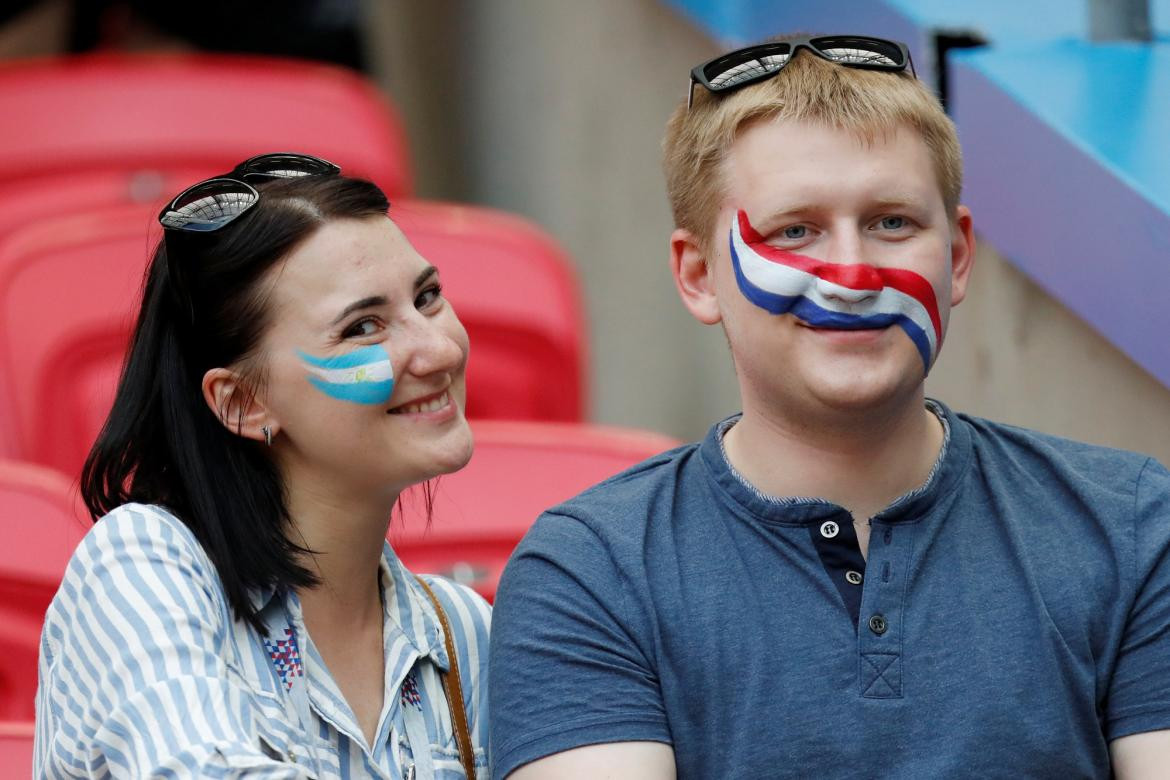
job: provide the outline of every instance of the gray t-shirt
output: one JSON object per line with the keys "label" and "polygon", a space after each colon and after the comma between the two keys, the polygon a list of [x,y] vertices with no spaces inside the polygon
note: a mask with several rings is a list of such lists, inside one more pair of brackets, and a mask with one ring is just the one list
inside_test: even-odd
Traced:
{"label": "gray t-shirt", "polygon": [[1153,459],[959,415],[937,405],[948,427],[947,444],[929,481],[872,519],[868,561],[860,558],[848,512],[826,500],[765,497],[732,471],[721,450],[722,422],[704,440],[657,456],[544,513],[516,551],[500,584],[493,619],[489,686],[493,778],[546,755],[593,743],[646,740],[672,744],[680,778],[872,777],[893,778],[986,777],[1109,777],[1108,741],[1131,733],[1170,728],[1170,474]]}

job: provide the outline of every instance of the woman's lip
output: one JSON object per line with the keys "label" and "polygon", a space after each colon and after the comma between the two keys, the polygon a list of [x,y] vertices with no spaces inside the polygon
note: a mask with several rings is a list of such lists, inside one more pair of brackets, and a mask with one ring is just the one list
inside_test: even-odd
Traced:
{"label": "woman's lip", "polygon": [[[429,395],[398,405],[388,410],[386,414],[424,418],[439,418],[454,413],[455,401],[450,396],[449,388]],[[439,400],[444,402],[435,408],[420,408]]]}

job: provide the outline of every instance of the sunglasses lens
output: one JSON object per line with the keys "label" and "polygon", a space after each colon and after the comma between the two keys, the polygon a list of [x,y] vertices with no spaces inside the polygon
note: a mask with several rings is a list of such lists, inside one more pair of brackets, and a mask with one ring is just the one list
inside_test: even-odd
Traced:
{"label": "sunglasses lens", "polygon": [[257,191],[242,182],[226,179],[214,179],[199,184],[180,194],[160,217],[160,222],[166,227],[189,231],[206,232],[217,230],[234,220],[258,201]]}
{"label": "sunglasses lens", "polygon": [[856,38],[822,38],[809,41],[822,56],[839,64],[853,66],[887,68],[903,68],[907,65],[901,49],[895,45],[878,39]]}
{"label": "sunglasses lens", "polygon": [[791,55],[791,47],[786,44],[778,44],[765,47],[756,47],[738,52],[734,52],[707,65],[703,72],[714,91],[719,91],[733,89],[738,85],[761,79],[778,71],[787,63]]}
{"label": "sunglasses lens", "polygon": [[290,153],[274,153],[254,157],[238,165],[233,173],[242,177],[267,179],[276,178],[292,178],[316,175],[335,175],[340,173],[340,167],[328,161],[313,156]]}

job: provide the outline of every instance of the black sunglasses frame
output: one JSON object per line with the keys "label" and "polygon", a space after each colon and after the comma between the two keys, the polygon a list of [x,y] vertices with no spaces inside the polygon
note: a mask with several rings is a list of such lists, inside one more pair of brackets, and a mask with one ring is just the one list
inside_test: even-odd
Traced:
{"label": "black sunglasses frame", "polygon": [[[908,47],[900,42],[866,35],[822,35],[756,44],[729,52],[698,65],[691,70],[687,105],[688,109],[692,108],[695,85],[702,86],[713,94],[728,93],[776,76],[802,48],[821,58],[845,67],[900,72],[909,69],[916,78],[916,73]],[[760,73],[728,85],[715,85],[709,80],[731,69],[764,57],[788,54],[787,60],[772,69],[761,69]],[[901,58],[893,63],[840,61],[825,53],[822,48],[855,48],[889,56],[895,53]]]}
{"label": "black sunglasses frame", "polygon": [[[263,181],[307,175],[339,175],[341,170],[336,164],[315,156],[295,153],[281,152],[254,156],[238,164],[228,173],[215,176],[192,185],[175,196],[159,213],[159,223],[168,231],[178,231],[184,233],[211,233],[226,227],[248,211],[259,201],[259,193],[249,182]],[[180,212],[181,204],[217,194],[236,194],[251,201],[236,212],[211,221],[195,220]]]}

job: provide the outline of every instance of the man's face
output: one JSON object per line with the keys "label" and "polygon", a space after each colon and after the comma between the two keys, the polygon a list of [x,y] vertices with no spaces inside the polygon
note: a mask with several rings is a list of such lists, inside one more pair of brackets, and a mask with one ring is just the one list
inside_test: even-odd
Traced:
{"label": "man's face", "polygon": [[[968,213],[947,214],[927,146],[913,130],[903,127],[868,144],[849,132],[810,124],[765,120],[746,127],[731,148],[724,169],[726,192],[710,245],[715,302],[733,352],[746,406],[792,410],[871,409],[917,395],[944,334],[951,306],[963,299],[973,244]],[[731,244],[739,248],[733,262]]]}

